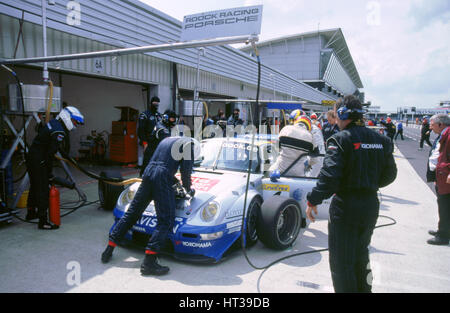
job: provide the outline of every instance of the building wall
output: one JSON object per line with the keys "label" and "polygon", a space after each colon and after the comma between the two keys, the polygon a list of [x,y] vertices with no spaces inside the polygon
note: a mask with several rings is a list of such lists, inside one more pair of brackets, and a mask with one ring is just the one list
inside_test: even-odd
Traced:
{"label": "building wall", "polygon": [[262,62],[268,66],[275,68],[298,80],[316,80],[320,79],[319,74],[319,52],[320,42],[318,37],[308,37],[306,38],[299,38],[299,39],[276,42],[259,48]]}

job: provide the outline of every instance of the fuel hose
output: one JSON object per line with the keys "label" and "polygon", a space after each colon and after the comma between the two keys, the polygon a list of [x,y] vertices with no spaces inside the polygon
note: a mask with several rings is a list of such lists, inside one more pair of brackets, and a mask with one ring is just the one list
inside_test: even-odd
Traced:
{"label": "fuel hose", "polygon": [[[250,182],[252,163],[253,158],[249,156],[249,163],[247,171],[247,179],[246,183],[245,192],[243,212],[241,223],[241,234],[240,238],[241,242],[241,248],[244,254],[246,260],[251,267],[257,270],[263,270],[262,275],[271,267],[278,263],[291,258],[303,255],[325,252],[329,250],[329,248],[319,249],[302,252],[289,255],[275,260],[268,264],[264,266],[256,266],[250,259],[247,253],[247,250],[245,246],[246,240],[246,229],[245,222],[248,193]],[[261,80],[261,63],[258,50],[255,43],[252,43],[257,60],[258,66],[257,92],[256,97],[256,105],[258,109],[259,107],[260,86]],[[396,224],[396,220],[390,217],[382,215],[379,215],[379,217],[385,218],[391,221],[390,223],[380,225],[375,227],[375,229],[385,227],[391,226]],[[253,132],[250,151],[253,151],[253,148],[256,134],[257,133]],[[382,197],[381,193],[379,193],[380,200]]]}

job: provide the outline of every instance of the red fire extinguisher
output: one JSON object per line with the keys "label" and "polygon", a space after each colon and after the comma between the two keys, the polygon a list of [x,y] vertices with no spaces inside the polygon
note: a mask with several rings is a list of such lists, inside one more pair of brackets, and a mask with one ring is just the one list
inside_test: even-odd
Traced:
{"label": "red fire extinguisher", "polygon": [[49,218],[52,223],[59,226],[61,225],[60,216],[60,194],[58,188],[52,185],[50,189],[49,196]]}

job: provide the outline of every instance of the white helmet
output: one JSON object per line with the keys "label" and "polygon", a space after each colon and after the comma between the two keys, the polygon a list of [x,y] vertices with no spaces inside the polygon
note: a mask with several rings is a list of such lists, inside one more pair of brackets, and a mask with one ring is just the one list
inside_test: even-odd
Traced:
{"label": "white helmet", "polygon": [[56,119],[61,121],[65,124],[66,128],[70,131],[76,128],[77,125],[83,125],[84,123],[84,117],[77,108],[76,108],[72,106],[67,106],[60,112]]}

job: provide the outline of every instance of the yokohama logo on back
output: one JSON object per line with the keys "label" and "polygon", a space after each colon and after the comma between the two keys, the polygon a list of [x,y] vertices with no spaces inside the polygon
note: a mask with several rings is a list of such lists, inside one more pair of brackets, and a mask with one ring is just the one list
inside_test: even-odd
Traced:
{"label": "yokohama logo on back", "polygon": [[355,150],[363,149],[368,150],[375,150],[373,149],[381,150],[383,149],[383,145],[381,144],[372,144],[358,143],[354,143]]}

